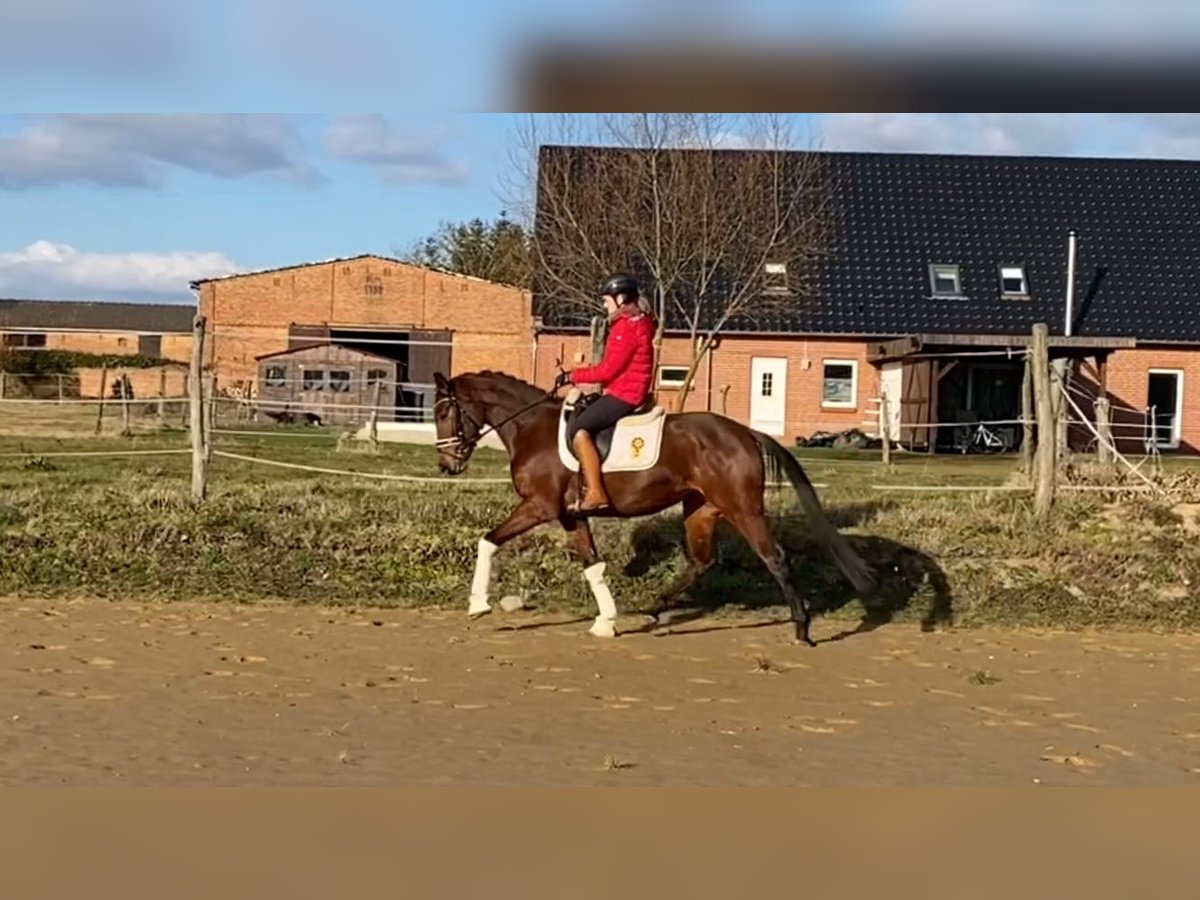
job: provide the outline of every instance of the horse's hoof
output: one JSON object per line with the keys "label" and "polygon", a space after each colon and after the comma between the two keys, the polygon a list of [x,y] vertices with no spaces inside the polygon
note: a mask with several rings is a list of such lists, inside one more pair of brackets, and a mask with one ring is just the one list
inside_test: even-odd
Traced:
{"label": "horse's hoof", "polygon": [[597,637],[611,638],[616,636],[616,630],[614,621],[603,619],[597,619],[589,629],[589,633]]}
{"label": "horse's hoof", "polygon": [[474,620],[478,619],[491,613],[492,611],[490,605],[485,605],[481,607],[469,607],[468,612],[469,619]]}

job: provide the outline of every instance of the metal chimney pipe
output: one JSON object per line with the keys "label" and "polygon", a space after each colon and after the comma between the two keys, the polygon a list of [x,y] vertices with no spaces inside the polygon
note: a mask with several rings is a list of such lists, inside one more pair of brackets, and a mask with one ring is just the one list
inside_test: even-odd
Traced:
{"label": "metal chimney pipe", "polygon": [[1064,335],[1069,337],[1072,333],[1075,276],[1076,248],[1076,231],[1072,228],[1068,233],[1068,255]]}

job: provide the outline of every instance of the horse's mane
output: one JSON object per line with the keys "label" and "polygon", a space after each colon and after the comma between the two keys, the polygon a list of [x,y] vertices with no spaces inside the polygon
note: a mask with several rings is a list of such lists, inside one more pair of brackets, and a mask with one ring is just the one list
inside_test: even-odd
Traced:
{"label": "horse's mane", "polygon": [[521,392],[538,394],[545,393],[544,389],[538,387],[524,380],[505,372],[490,370],[460,374],[456,379],[477,378],[498,382],[504,386]]}

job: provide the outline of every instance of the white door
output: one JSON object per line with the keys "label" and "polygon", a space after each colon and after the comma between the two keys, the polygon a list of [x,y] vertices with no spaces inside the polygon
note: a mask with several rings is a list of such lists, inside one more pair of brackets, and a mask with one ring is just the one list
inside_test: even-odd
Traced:
{"label": "white door", "polygon": [[888,435],[891,441],[898,442],[900,438],[902,389],[903,385],[903,365],[901,361],[885,363],[882,367],[881,376],[881,395],[887,398],[888,410],[888,420],[886,424]]}
{"label": "white door", "polygon": [[751,382],[750,427],[768,434],[782,436],[785,432],[787,358],[764,358],[754,357],[752,361]]}

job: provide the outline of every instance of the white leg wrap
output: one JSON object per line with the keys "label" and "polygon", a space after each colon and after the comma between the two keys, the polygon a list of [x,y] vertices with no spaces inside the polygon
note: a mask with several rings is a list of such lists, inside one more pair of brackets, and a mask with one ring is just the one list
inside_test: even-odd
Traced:
{"label": "white leg wrap", "polygon": [[492,565],[493,557],[499,548],[485,539],[480,539],[478,546],[478,553],[469,602],[468,614],[473,617],[482,615],[491,612],[489,597],[492,578]]}
{"label": "white leg wrap", "polygon": [[589,632],[595,636],[602,637],[614,637],[616,633],[615,624],[617,613],[615,602],[604,578],[606,563],[602,561],[586,569],[584,575],[590,586],[598,607],[598,614]]}

